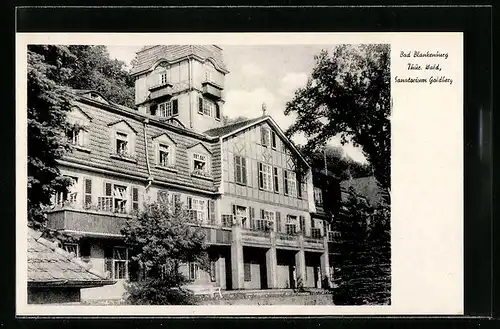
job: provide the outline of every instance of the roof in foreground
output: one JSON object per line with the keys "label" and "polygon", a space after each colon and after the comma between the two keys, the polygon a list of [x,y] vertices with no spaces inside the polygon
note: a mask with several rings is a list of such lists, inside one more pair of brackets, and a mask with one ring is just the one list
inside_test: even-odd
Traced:
{"label": "roof in foreground", "polygon": [[204,133],[210,136],[217,137],[223,136],[231,133],[241,128],[256,122],[265,118],[261,116],[256,118],[246,120],[232,124],[217,128],[215,128],[205,131]]}
{"label": "roof in foreground", "polygon": [[28,227],[27,247],[28,283],[32,285],[49,285],[72,286],[80,286],[91,287],[107,285],[116,283],[115,281],[107,279],[103,274],[89,268],[87,264],[77,258],[72,254],[58,247],[53,243],[46,239],[41,237],[41,233]]}
{"label": "roof in foreground", "polygon": [[379,187],[377,181],[374,176],[368,176],[346,180],[340,182],[340,186],[342,190],[348,191],[352,187],[356,194],[360,195],[365,197],[370,204],[375,205],[383,200],[383,193]]}

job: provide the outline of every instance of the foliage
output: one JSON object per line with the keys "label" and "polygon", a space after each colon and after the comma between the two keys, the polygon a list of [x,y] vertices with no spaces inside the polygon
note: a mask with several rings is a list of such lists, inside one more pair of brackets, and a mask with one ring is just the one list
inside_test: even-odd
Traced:
{"label": "foliage", "polygon": [[312,153],[323,147],[330,138],[339,135],[343,144],[350,142],[361,147],[368,161],[372,164],[374,175],[386,190],[390,189],[390,71],[389,45],[340,45],[333,48],[331,57],[325,50],[315,57],[316,64],[305,88],[299,88],[295,93],[293,100],[287,103],[285,114],[295,113],[297,117],[296,121],[287,131],[287,135],[292,136],[296,133],[303,132],[308,139],[306,148]]}
{"label": "foliage", "polygon": [[225,126],[230,125],[248,120],[248,118],[244,116],[240,116],[233,118],[231,118],[226,115],[224,115],[222,119],[223,125]]}
{"label": "foliage", "polygon": [[28,50],[27,98],[28,148],[28,224],[35,228],[42,228],[45,222],[44,209],[49,206],[52,195],[57,192],[66,192],[71,180],[61,176],[57,166],[57,160],[62,158],[67,152],[71,151],[71,147],[65,135],[68,130],[74,128],[66,122],[66,115],[70,108],[72,99],[68,89],[75,88],[80,89],[95,89],[111,100],[126,105],[133,106],[134,100],[133,82],[124,68],[124,63],[115,60],[111,60],[104,46],[87,46],[29,45]]}
{"label": "foliage", "polygon": [[191,219],[190,214],[180,203],[173,205],[167,202],[145,205],[145,210],[128,220],[122,231],[127,245],[130,249],[131,261],[136,268],[140,268],[144,278],[129,285],[129,302],[136,304],[182,304],[194,302],[187,291],[182,290],[182,286],[188,282],[187,278],[180,271],[181,264],[191,262],[197,262],[202,269],[208,270],[209,266],[205,242],[205,234],[197,222]]}
{"label": "foliage", "polygon": [[389,205],[384,202],[378,205],[372,205],[358,195],[351,188],[348,198],[342,202],[343,207],[334,221],[334,230],[340,231],[341,239],[335,246],[336,257],[335,258],[337,269],[334,274],[341,285],[334,290],[335,303],[352,305],[361,304],[390,304],[391,284],[391,269],[390,260],[391,256],[390,241],[390,214]]}
{"label": "foliage", "polygon": [[66,92],[67,90],[59,85],[60,81],[66,79],[70,72],[65,68],[65,64],[75,59],[66,46],[29,46],[28,51],[27,103],[28,171],[28,224],[36,229],[42,227],[45,221],[44,210],[50,203],[50,198],[55,192],[64,192],[71,181],[62,177],[55,162],[71,149],[65,133],[70,127],[66,120],[66,114],[70,108],[70,98]]}

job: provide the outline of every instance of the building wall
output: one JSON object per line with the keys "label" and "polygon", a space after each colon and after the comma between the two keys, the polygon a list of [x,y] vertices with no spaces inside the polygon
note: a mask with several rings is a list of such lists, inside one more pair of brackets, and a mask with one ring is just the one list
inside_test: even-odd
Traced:
{"label": "building wall", "polygon": [[45,288],[38,288],[28,287],[28,304],[38,304],[61,303],[69,303],[80,302],[80,288],[70,288],[66,287],[62,288],[55,287]]}

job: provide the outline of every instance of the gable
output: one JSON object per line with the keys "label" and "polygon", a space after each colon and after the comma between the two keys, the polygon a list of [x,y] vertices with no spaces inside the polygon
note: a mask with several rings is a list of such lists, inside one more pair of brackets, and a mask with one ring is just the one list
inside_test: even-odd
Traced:
{"label": "gable", "polygon": [[114,129],[132,133],[137,134],[137,132],[128,122],[124,120],[122,120],[108,124],[108,126],[114,128]]}
{"label": "gable", "polygon": [[72,124],[82,125],[88,125],[92,119],[88,114],[79,107],[77,106],[73,106],[70,111],[67,115],[67,121]]}
{"label": "gable", "polygon": [[188,150],[191,152],[200,153],[205,153],[210,154],[212,153],[210,149],[202,143],[200,142],[197,143],[189,147],[188,146]]}
{"label": "gable", "polygon": [[176,145],[177,143],[170,137],[165,133],[163,133],[161,134],[154,137],[153,136],[153,140],[158,142],[161,143]]}

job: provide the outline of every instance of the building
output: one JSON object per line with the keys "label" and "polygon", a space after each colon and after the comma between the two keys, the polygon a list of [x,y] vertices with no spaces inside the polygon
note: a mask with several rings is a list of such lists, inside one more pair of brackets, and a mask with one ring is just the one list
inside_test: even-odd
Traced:
{"label": "building", "polygon": [[58,247],[56,243],[51,242],[41,237],[41,233],[28,227],[27,247],[28,246],[27,260],[28,270],[28,303],[32,304],[59,303],[65,303],[80,302],[80,292],[82,288],[99,287],[115,284],[114,280],[107,279],[103,274],[89,268],[87,264],[78,259],[72,254]]}
{"label": "building", "polygon": [[116,285],[90,289],[82,293],[82,298],[120,298],[124,290],[123,284],[129,279],[127,250],[119,230],[127,217],[146,202],[159,201],[163,202],[180,201],[191,211],[192,216],[202,221],[207,234],[211,267],[209,273],[199,270],[196,264],[185,264],[184,272],[196,284],[220,286],[224,289],[263,289],[304,287],[320,287],[324,278],[329,278],[328,233],[321,217],[310,217],[316,210],[311,169],[300,153],[271,117],[265,115],[223,127],[224,97],[224,78],[229,72],[224,63],[221,48],[215,45],[195,46],[149,46],[138,52],[131,74],[136,78],[136,109],[131,109],[108,101],[97,92],[86,90],[75,91],[75,103],[69,118],[78,128],[67,133],[76,149],[59,162],[61,173],[74,179],[70,194],[55,196],[54,208],[48,212],[49,226],[80,237],[78,244],[66,246],[95,268],[109,272]]}

